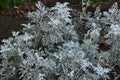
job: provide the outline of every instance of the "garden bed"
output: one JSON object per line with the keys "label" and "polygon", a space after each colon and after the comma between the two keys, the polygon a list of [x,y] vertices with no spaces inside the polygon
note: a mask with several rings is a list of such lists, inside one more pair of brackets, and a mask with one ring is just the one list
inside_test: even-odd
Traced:
{"label": "garden bed", "polygon": [[[7,39],[3,41],[4,43],[1,47],[0,53],[1,53],[0,57],[1,61],[1,79],[6,79],[13,78],[7,75],[17,76],[15,77],[17,78],[29,80],[29,79],[33,80],[36,80],[40,78],[42,79],[49,80],[47,79],[54,80],[65,80],[63,79],[70,80],[87,79],[91,78],[91,80],[98,80],[115,79],[115,78],[119,80],[120,70],[120,64],[119,66],[120,60],[119,61],[120,56],[119,52],[120,44],[119,46],[120,34],[120,30],[119,17],[116,16],[120,16],[120,12],[118,12],[117,5],[118,4],[114,4],[114,6],[108,10],[109,9],[103,7],[101,12],[98,7],[96,10],[98,10],[94,14],[94,8],[88,7],[90,8],[86,9],[91,11],[91,13],[86,13],[89,11],[79,13],[77,10],[72,12],[73,17],[72,15],[73,20],[71,20],[71,18],[70,14],[71,10],[67,7],[67,3],[62,4],[58,3],[55,7],[49,9],[44,7],[40,1],[37,5],[37,8],[33,6],[30,8],[34,8],[31,10],[27,10],[23,8],[20,8],[16,7],[15,13],[16,11],[19,16],[14,17],[14,13],[13,12],[9,14],[5,15],[3,10],[2,15],[0,18],[1,24],[0,28],[2,28],[0,31],[1,32],[0,39],[6,38],[10,36],[12,31],[12,37]],[[28,14],[29,22],[28,20],[25,15],[26,15],[28,11],[33,11]],[[76,13],[80,14],[75,17]],[[109,11],[102,13],[104,11],[106,11],[106,9]],[[33,10],[38,9],[38,12]],[[21,73],[18,76],[17,72]],[[24,26],[23,31],[21,27]],[[18,32],[13,32],[13,31],[17,31]],[[24,24],[22,26],[20,24]],[[31,22],[28,24],[26,23]],[[81,9],[78,10],[81,11]],[[21,33],[22,32],[22,34],[18,34]]]}

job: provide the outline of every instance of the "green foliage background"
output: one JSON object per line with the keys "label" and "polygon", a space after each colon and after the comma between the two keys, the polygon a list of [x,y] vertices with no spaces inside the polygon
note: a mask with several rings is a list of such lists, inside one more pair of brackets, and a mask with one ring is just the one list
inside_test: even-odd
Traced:
{"label": "green foliage background", "polygon": [[101,4],[106,4],[110,2],[112,0],[89,0],[92,7],[95,7],[103,5]]}
{"label": "green foliage background", "polygon": [[[23,4],[26,0],[0,0],[0,8],[2,8],[2,9],[7,9],[9,6],[20,5],[20,4]],[[101,6],[102,4],[105,4],[112,0],[89,0],[92,7]],[[33,1],[33,0],[30,0],[30,1]],[[76,1],[78,1],[76,0]],[[35,0],[34,1],[35,1]],[[66,0],[67,1],[67,0]]]}
{"label": "green foliage background", "polygon": [[9,0],[0,0],[0,7],[4,9],[8,8],[9,4]]}
{"label": "green foliage background", "polygon": [[0,0],[0,8],[5,9],[6,9],[10,6],[19,5],[23,3],[24,3],[25,0]]}

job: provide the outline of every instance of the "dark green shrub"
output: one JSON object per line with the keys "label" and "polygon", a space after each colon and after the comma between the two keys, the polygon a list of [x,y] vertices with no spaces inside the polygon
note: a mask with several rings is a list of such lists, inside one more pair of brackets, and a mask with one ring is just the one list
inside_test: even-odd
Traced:
{"label": "dark green shrub", "polygon": [[110,1],[112,0],[89,0],[92,7],[95,7],[100,6],[109,2]]}
{"label": "dark green shrub", "polygon": [[22,4],[25,0],[10,0],[9,5],[14,6],[14,5],[18,5]]}
{"label": "dark green shrub", "polygon": [[0,0],[0,8],[4,9],[8,8],[9,4],[9,0]]}
{"label": "dark green shrub", "polygon": [[19,5],[25,3],[23,2],[27,0],[0,0],[0,8],[5,9],[6,9],[10,6],[12,6]]}

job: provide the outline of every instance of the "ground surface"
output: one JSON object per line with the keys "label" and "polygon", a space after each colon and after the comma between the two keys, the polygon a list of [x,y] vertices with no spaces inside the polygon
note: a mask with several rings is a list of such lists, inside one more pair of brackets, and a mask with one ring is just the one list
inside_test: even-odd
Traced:
{"label": "ground surface", "polygon": [[17,31],[22,29],[22,28],[21,24],[24,23],[25,23],[29,20],[22,18],[16,18],[13,16],[6,16],[0,15],[0,41],[5,38],[9,38],[7,37],[11,36],[11,32],[13,31]]}
{"label": "ground surface", "polygon": [[18,7],[17,6],[13,8],[13,7],[8,8],[10,9],[4,10],[0,9],[0,43],[2,39],[7,38],[11,36],[11,32],[14,31],[18,31],[22,29],[22,28],[21,24],[26,23],[28,23],[28,19],[26,17],[28,16],[26,16],[29,10],[30,11],[34,11],[35,9],[35,5],[33,4],[25,4],[27,5],[22,5]]}

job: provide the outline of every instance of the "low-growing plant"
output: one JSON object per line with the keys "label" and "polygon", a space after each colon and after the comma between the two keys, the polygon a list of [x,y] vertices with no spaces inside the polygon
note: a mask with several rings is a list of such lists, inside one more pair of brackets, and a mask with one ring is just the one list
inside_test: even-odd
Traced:
{"label": "low-growing plant", "polygon": [[[71,9],[67,6],[68,4],[69,3],[64,3],[62,4],[58,2],[54,7],[48,8],[44,6],[41,2],[36,3],[37,9],[38,10],[31,12],[28,13],[28,18],[30,19],[30,23],[26,24],[22,24],[24,27],[22,32],[12,32],[13,36],[9,38],[2,41],[3,43],[4,44],[0,46],[0,60],[1,58],[0,67],[0,79],[3,80],[10,80],[8,79],[15,80],[98,80],[103,79],[101,80],[106,80],[111,78],[112,77],[108,75],[112,72],[114,72],[117,77],[119,77],[119,72],[115,71],[115,65],[120,66],[119,41],[120,41],[119,30],[119,20],[120,20],[118,16],[120,15],[119,10],[116,3],[107,11],[102,13],[99,8],[96,8],[96,9],[95,13],[85,12],[80,12],[80,13],[79,17],[73,17],[73,20],[70,14]],[[111,46],[107,49],[103,50],[100,46],[100,43]],[[84,27],[87,27],[87,31],[83,33],[80,29],[80,28],[84,29]],[[81,33],[79,35],[79,29]],[[82,40],[82,42],[78,41]]]}

